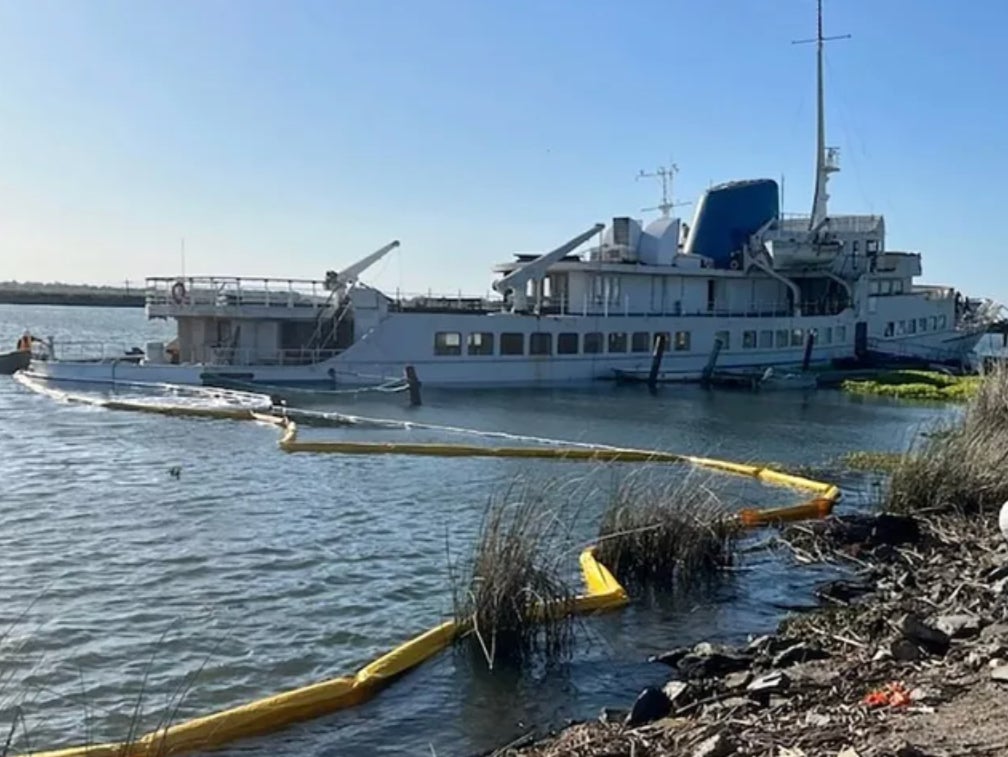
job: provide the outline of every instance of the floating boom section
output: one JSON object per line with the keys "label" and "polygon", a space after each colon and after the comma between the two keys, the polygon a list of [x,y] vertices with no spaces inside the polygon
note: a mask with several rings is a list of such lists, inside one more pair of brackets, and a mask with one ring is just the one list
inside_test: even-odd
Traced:
{"label": "floating boom section", "polygon": [[532,260],[494,283],[493,287],[498,293],[505,295],[509,289],[513,291],[513,301],[515,309],[522,309],[525,304],[526,285],[530,281],[543,279],[549,267],[605,228],[604,224],[598,223],[588,230],[555,249]]}
{"label": "floating boom section", "polygon": [[771,179],[759,179],[725,183],[709,188],[702,196],[698,204],[684,252],[710,258],[716,268],[741,268],[741,260],[733,255],[742,250],[752,235],[779,216],[779,196],[777,183]]}

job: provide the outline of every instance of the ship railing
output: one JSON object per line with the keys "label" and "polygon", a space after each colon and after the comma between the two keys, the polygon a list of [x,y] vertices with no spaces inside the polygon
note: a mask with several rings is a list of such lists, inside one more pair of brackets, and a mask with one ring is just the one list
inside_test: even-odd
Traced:
{"label": "ship railing", "polygon": [[211,345],[180,350],[179,362],[221,367],[232,366],[300,366],[321,363],[341,353],[342,349],[330,348],[291,348],[267,351],[250,348],[232,348],[226,345]]}
{"label": "ship railing", "polygon": [[426,310],[430,309],[468,311],[481,311],[499,309],[503,303],[502,298],[492,296],[488,293],[479,295],[473,294],[465,294],[460,291],[453,293],[435,293],[429,290],[425,293],[403,292],[396,288],[394,295],[390,297],[390,310]]}
{"label": "ship railing", "polygon": [[323,281],[307,279],[293,279],[214,276],[194,277],[156,277],[146,279],[146,305],[185,309],[207,307],[221,308],[248,307],[302,307],[316,309],[324,306],[330,294]]}
{"label": "ship railing", "polygon": [[51,359],[63,361],[86,362],[96,362],[112,360],[127,360],[138,361],[144,357],[142,349],[136,345],[127,346],[121,343],[112,343],[94,340],[78,340],[56,341],[51,339],[46,342],[47,346],[46,356]]}

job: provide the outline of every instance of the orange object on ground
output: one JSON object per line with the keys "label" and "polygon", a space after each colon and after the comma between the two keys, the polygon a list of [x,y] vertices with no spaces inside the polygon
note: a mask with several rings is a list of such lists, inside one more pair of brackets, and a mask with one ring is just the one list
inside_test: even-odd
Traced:
{"label": "orange object on ground", "polygon": [[893,682],[880,689],[875,690],[870,692],[863,698],[862,703],[870,707],[886,706],[895,707],[910,705],[911,700],[909,694],[900,682]]}

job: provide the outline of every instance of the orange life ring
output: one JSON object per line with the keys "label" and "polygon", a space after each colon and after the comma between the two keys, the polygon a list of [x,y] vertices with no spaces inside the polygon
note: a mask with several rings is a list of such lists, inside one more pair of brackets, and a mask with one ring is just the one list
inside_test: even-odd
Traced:
{"label": "orange life ring", "polygon": [[178,281],[172,286],[171,293],[172,298],[176,304],[182,304],[186,295],[186,289],[184,284],[182,281]]}

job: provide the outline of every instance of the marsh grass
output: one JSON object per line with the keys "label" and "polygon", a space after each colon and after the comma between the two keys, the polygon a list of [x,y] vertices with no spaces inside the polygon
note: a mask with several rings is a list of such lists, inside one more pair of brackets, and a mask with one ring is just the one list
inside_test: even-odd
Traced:
{"label": "marsh grass", "polygon": [[473,553],[462,567],[449,563],[455,621],[466,630],[460,637],[460,643],[472,645],[492,670],[498,662],[521,663],[537,660],[552,663],[569,656],[575,641],[576,622],[572,614],[576,593],[569,564],[572,551],[569,529],[576,513],[563,503],[570,494],[561,483],[536,484],[519,481],[502,494],[492,497],[486,507]]}
{"label": "marsh grass", "polygon": [[882,373],[872,380],[849,380],[843,382],[842,387],[845,391],[858,394],[882,396],[903,399],[937,401],[967,401],[976,394],[983,379],[976,376],[956,376],[935,371],[913,370],[899,370]]}
{"label": "marsh grass", "polygon": [[626,479],[612,492],[600,524],[595,555],[627,589],[637,592],[650,588],[669,590],[685,589],[714,577],[733,562],[735,544],[740,532],[739,525],[711,487],[711,475],[693,470],[686,476],[670,482],[644,472]]}
{"label": "marsh grass", "polygon": [[1000,507],[1008,498],[1008,371],[1001,366],[983,377],[958,420],[941,424],[904,455],[893,471],[885,497],[885,508],[893,512],[908,513],[924,510],[954,510],[966,513],[974,513]]}

